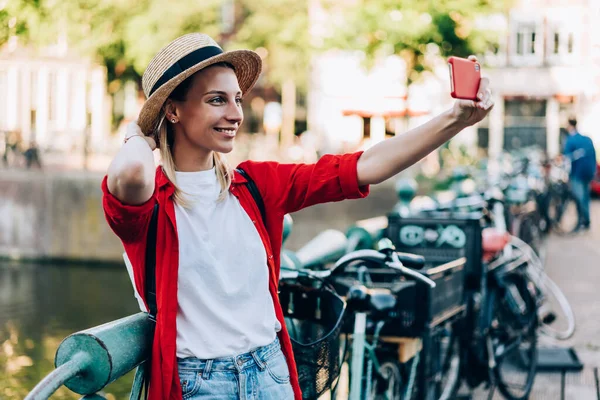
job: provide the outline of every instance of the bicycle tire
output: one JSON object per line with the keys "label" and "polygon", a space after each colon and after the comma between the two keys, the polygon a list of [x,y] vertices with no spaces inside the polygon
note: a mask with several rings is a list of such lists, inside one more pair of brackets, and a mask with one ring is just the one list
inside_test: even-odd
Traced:
{"label": "bicycle tire", "polygon": [[[516,315],[514,311],[510,310],[511,306],[507,304],[511,295],[509,288],[502,291],[496,290],[490,292],[489,300],[495,317],[487,339],[492,352],[488,357],[494,357],[495,364],[491,371],[498,389],[507,400],[527,400],[534,384],[537,368],[537,309],[535,299],[528,289],[526,279],[521,275],[512,275],[504,278],[508,286],[512,285],[518,292],[526,308],[526,314]],[[507,344],[500,340],[509,329],[523,329],[523,335],[520,339],[520,344],[529,341],[529,347],[524,354],[519,347],[516,353],[499,356],[500,351]],[[522,377],[524,373],[524,384],[520,386],[518,394],[514,384],[507,379],[517,376]],[[514,370],[517,364],[525,360],[525,372]],[[509,370],[503,371],[500,367],[511,358],[514,364],[507,364]]]}
{"label": "bicycle tire", "polygon": [[[443,330],[439,330],[434,337],[430,363],[433,368],[441,367],[441,370],[435,372],[435,378],[430,390],[432,394],[427,396],[432,400],[449,400],[454,399],[458,390],[460,383],[460,339],[455,332],[456,324],[448,323]],[[439,355],[443,355],[442,359],[436,362]],[[442,333],[447,335],[441,338]]]}
{"label": "bicycle tire", "polygon": [[577,218],[578,218],[577,204],[571,193],[565,193],[559,198],[555,196],[551,201],[551,206],[553,211],[552,222],[552,229],[559,233],[570,233],[576,226],[578,222]]}
{"label": "bicycle tire", "polygon": [[561,330],[556,328],[556,323],[552,321],[546,323],[541,315],[539,321],[539,328],[541,333],[558,340],[565,340],[571,338],[576,329],[576,321],[574,312],[567,298],[558,285],[546,274],[540,259],[530,247],[522,241],[513,239],[513,245],[525,252],[529,256],[530,260],[526,272],[528,277],[540,293],[538,306],[545,307],[549,297],[554,298],[559,307],[561,312],[558,315],[556,308],[550,306],[550,310],[555,313],[556,317],[559,321],[566,321],[566,328]]}
{"label": "bicycle tire", "polygon": [[374,378],[371,393],[369,399],[378,400],[394,400],[399,399],[402,386],[402,378],[398,361],[394,360],[390,360],[381,363],[379,371]]}
{"label": "bicycle tire", "polygon": [[542,237],[541,232],[539,225],[535,220],[536,218],[534,214],[532,214],[523,216],[520,222],[519,227],[518,237],[530,246],[533,251],[538,255],[541,248]]}
{"label": "bicycle tire", "polygon": [[568,300],[558,285],[544,273],[542,276],[543,282],[541,286],[539,281],[535,284],[541,287],[545,297],[552,295],[556,301],[558,303],[567,326],[565,329],[557,329],[555,323],[544,323],[544,321],[540,320],[540,332],[557,340],[566,340],[572,337],[576,328],[575,314]]}

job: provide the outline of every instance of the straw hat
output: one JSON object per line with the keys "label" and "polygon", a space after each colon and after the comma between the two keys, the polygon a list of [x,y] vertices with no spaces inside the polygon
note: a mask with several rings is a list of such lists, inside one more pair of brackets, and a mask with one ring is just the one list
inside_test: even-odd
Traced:
{"label": "straw hat", "polygon": [[254,86],[260,74],[262,63],[261,59],[255,52],[247,50],[240,50],[224,52],[214,40],[206,34],[192,33],[177,38],[157,53],[149,64],[142,77],[142,86],[147,99],[139,113],[138,124],[145,135],[149,135],[157,125],[157,119],[164,103],[173,90],[182,82],[196,72],[215,63],[226,62],[233,65],[241,91],[244,95]]}

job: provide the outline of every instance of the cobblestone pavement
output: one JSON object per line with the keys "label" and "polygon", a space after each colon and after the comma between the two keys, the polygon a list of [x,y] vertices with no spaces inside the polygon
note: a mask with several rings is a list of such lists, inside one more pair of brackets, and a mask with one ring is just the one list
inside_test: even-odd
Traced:
{"label": "cobblestone pavement", "polygon": [[[565,381],[565,400],[597,400],[594,368],[600,368],[600,201],[595,201],[592,205],[592,231],[574,236],[565,236],[551,235],[548,239],[543,253],[547,273],[561,288],[569,300],[574,310],[576,318],[576,331],[573,337],[559,345],[574,348],[585,369],[580,373],[567,373]],[[554,373],[538,373],[530,400],[552,400],[561,398],[561,375]],[[480,389],[473,393],[473,399],[488,399],[487,391]],[[553,344],[548,339],[540,337],[540,345]],[[503,399],[497,390],[492,399]]]}

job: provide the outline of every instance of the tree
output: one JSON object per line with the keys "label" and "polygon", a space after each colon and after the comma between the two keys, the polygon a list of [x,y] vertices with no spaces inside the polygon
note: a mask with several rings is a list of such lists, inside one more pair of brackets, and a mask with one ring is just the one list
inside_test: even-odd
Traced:
{"label": "tree", "polygon": [[307,82],[310,52],[309,43],[308,14],[308,2],[293,0],[241,0],[242,20],[231,42],[232,46],[253,49],[263,48],[264,57],[264,77],[279,90],[282,100],[283,118],[281,132],[281,145],[284,149],[294,143],[295,124],[296,94],[298,90],[305,91]]}
{"label": "tree", "polygon": [[[435,45],[439,50],[440,55],[444,57],[452,55],[465,57],[471,54],[480,53],[496,45],[497,38],[494,32],[487,32],[476,29],[475,22],[477,17],[492,13],[505,12],[513,0],[381,0],[377,1],[359,0],[353,6],[344,8],[338,23],[334,25],[324,43],[326,48],[338,48],[360,50],[366,54],[368,62],[373,62],[378,56],[394,54],[401,55],[407,64],[407,82],[410,86],[428,66],[426,59],[427,46]],[[334,12],[339,8],[335,1],[329,0],[327,7]]]}

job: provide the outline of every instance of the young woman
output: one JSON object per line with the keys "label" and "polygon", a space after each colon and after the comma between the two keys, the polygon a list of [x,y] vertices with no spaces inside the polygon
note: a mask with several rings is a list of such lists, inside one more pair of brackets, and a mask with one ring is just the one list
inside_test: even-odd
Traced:
{"label": "young woman", "polygon": [[[261,70],[261,59],[252,51],[223,52],[211,38],[202,34],[189,34],[175,40],[160,51],[150,63],[141,81],[147,98],[137,124],[130,125],[122,147],[111,164],[102,185],[104,195],[103,204],[108,223],[121,240],[133,267],[135,286],[144,295],[146,238],[153,207],[159,204],[156,249],[156,282],[158,314],[151,359],[150,400],[199,398],[218,399],[302,399],[289,338],[277,294],[283,215],[314,204],[367,196],[368,185],[384,181],[416,162],[466,127],[483,119],[493,105],[487,80],[481,80],[479,102],[457,101],[453,108],[420,127],[359,153],[340,155],[326,155],[313,165],[246,161],[239,165],[255,182],[264,201],[266,212],[264,221],[246,185],[246,180],[226,164],[224,155],[233,149],[235,135],[243,120],[241,101],[257,80]],[[158,146],[163,165],[155,167],[152,151]]]}

